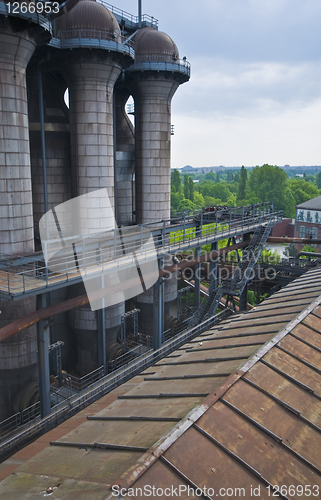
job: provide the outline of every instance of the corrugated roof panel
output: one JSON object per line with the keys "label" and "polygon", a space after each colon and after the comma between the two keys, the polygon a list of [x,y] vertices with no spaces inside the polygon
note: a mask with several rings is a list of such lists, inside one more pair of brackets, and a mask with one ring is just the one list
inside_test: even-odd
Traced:
{"label": "corrugated roof panel", "polygon": [[280,350],[273,350],[265,355],[264,362],[267,362],[273,368],[284,374],[284,376],[288,376],[299,384],[304,384],[302,385],[314,392],[321,397],[321,387],[319,374],[314,370],[305,365],[299,360]]}
{"label": "corrugated roof panel", "polygon": [[273,398],[279,401],[279,404],[287,406],[296,414],[308,420],[317,426],[321,428],[321,401],[312,394],[289,379],[278,373],[276,371],[260,362],[255,365],[242,379],[250,382]]}
{"label": "corrugated roof panel", "polygon": [[[309,467],[309,466],[286,449],[275,439],[266,432],[258,428],[220,401],[217,401],[196,424],[198,426],[217,441],[237,456],[240,461],[243,461],[257,471],[271,484],[283,485],[318,484],[320,481],[320,476]],[[234,481],[230,475],[230,482]]]}
{"label": "corrugated roof panel", "polygon": [[[96,419],[81,424],[68,434],[57,428],[57,441],[67,443],[67,447],[55,446],[48,447],[20,467],[1,487],[7,500],[7,492],[17,491],[21,495],[13,498],[30,499],[27,488],[23,494],[21,487],[22,477],[29,478],[31,491],[35,492],[35,483],[40,496],[44,484],[53,484],[56,480],[62,484],[56,495],[62,500],[74,498],[81,499],[83,485],[88,488],[88,480],[94,483],[90,500],[101,499],[101,484],[105,489],[105,497],[114,498],[108,488],[115,480],[136,488],[146,485],[162,488],[176,486],[186,487],[229,488],[245,488],[245,498],[252,498],[251,486],[260,487],[259,499],[273,498],[272,484],[298,486],[308,484],[320,485],[320,475],[315,471],[320,469],[321,381],[319,344],[321,308],[316,306],[320,300],[307,307],[305,314],[300,312],[321,292],[321,274],[314,270],[306,274],[307,281],[300,281],[265,302],[255,310],[226,321],[204,333],[111,393],[119,398],[89,418]],[[95,449],[96,442],[106,445],[133,446],[140,451],[129,449]],[[240,498],[233,489],[233,495],[225,493],[221,498]],[[279,330],[278,347],[271,340]],[[257,357],[256,352],[265,341],[264,351]],[[180,498],[192,498],[184,489]],[[302,498],[298,489],[290,498]],[[66,485],[73,481],[73,493]],[[164,494],[156,498],[172,498]],[[134,498],[145,498],[138,493]],[[47,476],[47,483],[40,479]]]}

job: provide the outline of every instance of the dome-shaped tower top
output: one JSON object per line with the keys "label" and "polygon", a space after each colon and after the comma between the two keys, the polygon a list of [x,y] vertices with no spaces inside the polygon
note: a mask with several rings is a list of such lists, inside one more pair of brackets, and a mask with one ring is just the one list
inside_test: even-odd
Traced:
{"label": "dome-shaped tower top", "polygon": [[162,61],[173,62],[178,61],[179,57],[178,48],[172,39],[165,33],[154,29],[150,27],[145,27],[140,30],[134,38],[136,59],[137,62],[150,61]]}
{"label": "dome-shaped tower top", "polygon": [[[95,32],[98,35],[94,38],[106,38],[107,33],[109,34],[108,38],[112,37],[118,41],[120,34],[120,27],[114,15],[105,7],[102,4],[98,3],[94,0],[79,0],[77,4],[69,11],[64,20],[63,26],[63,30],[71,31],[78,30],[80,31],[80,37],[93,36]],[[99,35],[99,32],[103,33],[104,35]]]}

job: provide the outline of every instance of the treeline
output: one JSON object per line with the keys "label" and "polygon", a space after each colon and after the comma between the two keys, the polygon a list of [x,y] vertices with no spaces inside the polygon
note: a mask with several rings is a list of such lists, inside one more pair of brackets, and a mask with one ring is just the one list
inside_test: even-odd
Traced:
{"label": "treeline", "polygon": [[171,209],[173,215],[180,213],[192,213],[207,206],[223,205],[232,206],[240,206],[269,201],[273,202],[275,210],[283,210],[285,217],[293,218],[295,214],[295,206],[317,196],[321,193],[321,171],[315,175],[308,175],[301,178],[297,176],[290,178],[282,168],[266,164],[262,166],[257,166],[250,170],[246,170],[244,166],[238,171],[234,173],[230,170],[215,173],[211,172],[198,176],[197,183],[193,173],[194,179],[187,174],[183,175],[177,170],[173,170],[171,181]]}

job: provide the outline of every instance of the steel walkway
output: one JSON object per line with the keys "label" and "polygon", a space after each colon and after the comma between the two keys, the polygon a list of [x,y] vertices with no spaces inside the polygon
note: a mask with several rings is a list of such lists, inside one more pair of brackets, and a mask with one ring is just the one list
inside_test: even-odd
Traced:
{"label": "steel walkway", "polygon": [[183,224],[170,225],[169,221],[161,221],[153,226],[144,225],[134,226],[125,243],[118,233],[118,229],[99,235],[95,235],[95,239],[73,238],[78,240],[76,246],[77,260],[69,249],[64,257],[65,270],[61,269],[61,265],[57,265],[56,270],[52,265],[50,271],[46,266],[42,252],[21,256],[4,256],[0,261],[0,300],[18,300],[24,296],[35,295],[67,286],[82,281],[82,276],[94,277],[108,271],[114,271],[135,265],[134,251],[147,261],[155,257],[155,251],[147,251],[143,248],[146,238],[146,230],[150,231],[155,241],[157,257],[159,259],[201,247],[207,244],[253,232],[264,223],[270,221],[275,223],[282,219],[282,212],[276,212],[270,213],[270,205],[265,203],[256,208],[256,214],[245,215],[239,219],[232,218],[228,221],[204,222],[198,223],[192,218],[184,220]]}

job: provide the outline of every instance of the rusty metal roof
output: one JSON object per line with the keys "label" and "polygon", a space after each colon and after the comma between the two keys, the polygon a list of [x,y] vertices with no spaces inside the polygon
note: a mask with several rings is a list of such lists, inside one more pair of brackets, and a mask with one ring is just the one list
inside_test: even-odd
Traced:
{"label": "rusty metal roof", "polygon": [[282,487],[282,498],[319,498],[318,489],[321,485],[321,271],[314,268],[266,300],[254,310],[228,319],[204,333],[110,393],[63,424],[14,455],[0,466],[0,477],[7,477],[0,485],[0,492],[6,500],[42,498],[48,491],[53,499],[97,499],[116,498],[112,495],[122,487],[128,490],[128,497],[144,498],[139,489],[160,488],[154,498],[175,498],[175,491],[180,493],[180,498],[196,498],[202,493],[202,498],[272,498],[277,486]]}

